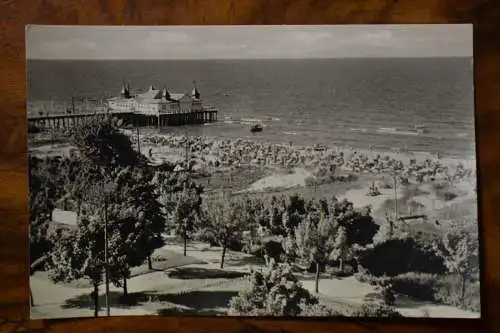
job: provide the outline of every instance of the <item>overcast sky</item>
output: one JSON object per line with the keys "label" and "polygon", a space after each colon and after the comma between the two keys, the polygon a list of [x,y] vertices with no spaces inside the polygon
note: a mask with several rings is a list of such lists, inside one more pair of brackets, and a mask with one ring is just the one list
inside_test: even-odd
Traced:
{"label": "overcast sky", "polygon": [[472,43],[472,25],[426,25],[316,26],[153,26],[51,26],[31,25],[26,28],[27,42],[27,56],[31,59],[206,59],[314,58],[376,57],[446,57],[450,56],[471,57],[473,48]]}

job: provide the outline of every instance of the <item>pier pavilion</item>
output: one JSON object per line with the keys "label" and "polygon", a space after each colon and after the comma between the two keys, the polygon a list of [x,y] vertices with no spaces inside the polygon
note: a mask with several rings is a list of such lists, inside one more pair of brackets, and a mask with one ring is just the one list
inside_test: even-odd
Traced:
{"label": "pier pavilion", "polygon": [[122,86],[121,96],[108,99],[104,105],[89,106],[89,105],[76,109],[74,103],[63,112],[57,110],[51,102],[52,107],[36,114],[28,112],[28,121],[29,129],[57,129],[76,125],[91,118],[103,118],[110,115],[122,120],[126,125],[141,126],[151,126],[160,127],[193,124],[200,124],[217,121],[218,109],[212,106],[203,105],[196,85],[191,94],[183,93],[171,93],[165,88],[160,90],[152,86],[146,92],[132,96],[128,87]]}

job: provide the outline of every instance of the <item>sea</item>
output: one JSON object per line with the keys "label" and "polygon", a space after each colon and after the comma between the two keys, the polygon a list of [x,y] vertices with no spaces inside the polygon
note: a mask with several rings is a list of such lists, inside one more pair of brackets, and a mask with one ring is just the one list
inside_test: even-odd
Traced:
{"label": "sea", "polygon": [[[151,131],[233,139],[237,138],[306,145],[321,144],[331,146],[438,153],[444,156],[470,158],[475,156],[473,67],[471,58],[388,58],[364,59],[181,60],[60,61],[28,60],[28,101],[69,101],[72,97],[101,99],[118,95],[123,81],[128,82],[133,91],[146,90],[151,84],[159,88],[167,87],[171,92],[190,93],[195,81],[204,104],[215,106],[220,110],[217,123],[155,129]],[[249,129],[254,121],[261,121],[264,127],[262,132],[252,134]],[[424,126],[426,131],[418,135],[412,130],[414,126]]]}

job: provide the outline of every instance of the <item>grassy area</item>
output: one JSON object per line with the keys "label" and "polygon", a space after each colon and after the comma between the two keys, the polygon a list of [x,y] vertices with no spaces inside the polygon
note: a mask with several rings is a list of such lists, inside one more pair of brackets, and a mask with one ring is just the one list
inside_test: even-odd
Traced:
{"label": "grassy area", "polygon": [[244,194],[251,197],[253,196],[261,198],[270,198],[271,196],[300,194],[306,200],[323,197],[324,198],[331,198],[335,197],[340,198],[348,191],[354,189],[361,189],[368,186],[367,185],[374,177],[370,175],[360,175],[355,180],[348,182],[329,183],[316,186],[306,186],[287,188],[278,188],[266,189],[261,192],[254,193],[250,192]]}
{"label": "grassy area", "polygon": [[211,176],[199,178],[194,181],[204,187],[206,193],[210,193],[218,191],[224,188],[230,188],[234,191],[244,190],[256,181],[269,174],[270,170],[266,168],[251,166],[244,166],[246,167],[237,168],[230,170],[213,173]]}
{"label": "grassy area", "polygon": [[[111,286],[109,300],[112,315],[142,315],[146,314],[169,315],[226,315],[231,298],[237,295],[248,283],[245,277],[248,273],[248,266],[258,267],[263,264],[247,263],[245,259],[253,256],[229,250],[225,269],[219,269],[217,264],[220,254],[220,248],[210,247],[206,244],[194,242],[189,247],[188,256],[183,256],[181,246],[173,244],[166,246],[155,253],[155,258],[165,260],[156,260],[153,264],[153,272],[143,268],[135,268],[135,273],[128,283],[129,294],[125,297],[121,289]],[[91,288],[80,288],[66,284],[53,284],[38,272],[31,283],[36,305],[33,313],[41,317],[57,314],[59,316],[93,316],[93,303],[90,297]],[[359,281],[353,276],[340,278],[322,274],[319,285],[320,289],[319,302],[340,313],[357,309],[372,295],[378,294],[373,285]],[[402,311],[411,316],[422,316],[424,310],[430,312],[431,316],[441,316],[441,312],[450,317],[457,309],[418,301],[406,302],[401,298],[396,305]],[[297,276],[304,287],[314,294],[314,273],[298,272]],[[105,309],[104,287],[101,285],[99,299],[102,316]],[[464,316],[474,315],[463,312]],[[43,298],[44,293],[49,293]]]}

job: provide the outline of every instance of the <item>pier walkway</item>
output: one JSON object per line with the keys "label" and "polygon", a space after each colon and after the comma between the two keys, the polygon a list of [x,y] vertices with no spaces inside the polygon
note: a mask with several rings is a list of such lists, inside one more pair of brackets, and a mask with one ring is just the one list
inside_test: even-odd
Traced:
{"label": "pier walkway", "polygon": [[71,127],[87,121],[90,119],[103,119],[108,116],[112,116],[121,120],[127,125],[142,126],[155,126],[160,127],[193,124],[202,124],[217,121],[217,116],[218,110],[214,107],[204,107],[201,111],[197,111],[185,113],[169,113],[147,114],[136,112],[120,112],[102,109],[97,109],[93,112],[78,112],[50,113],[28,114],[28,125],[29,129],[57,129]]}

